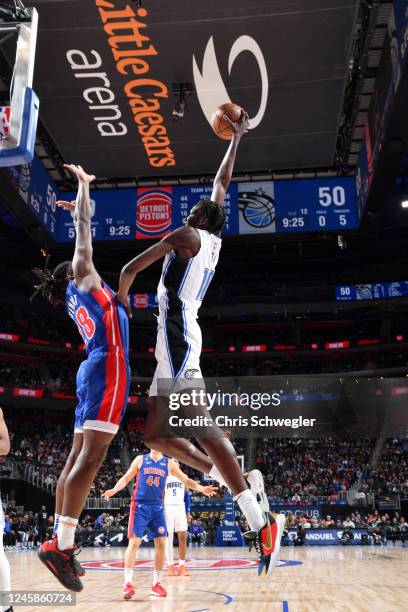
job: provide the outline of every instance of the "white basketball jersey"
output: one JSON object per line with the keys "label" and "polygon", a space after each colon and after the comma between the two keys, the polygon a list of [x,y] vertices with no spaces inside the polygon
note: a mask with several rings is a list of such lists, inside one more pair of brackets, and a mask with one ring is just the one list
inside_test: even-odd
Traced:
{"label": "white basketball jersey", "polygon": [[196,316],[209,285],[214,275],[216,266],[218,262],[222,241],[221,239],[205,230],[198,229],[201,241],[201,246],[197,255],[185,262],[177,262],[176,253],[173,251],[166,255],[164,260],[161,278],[158,286],[157,293],[160,314],[164,314],[171,310],[178,309]]}
{"label": "white basketball jersey", "polygon": [[169,474],[167,478],[166,485],[164,501],[165,506],[184,506],[185,487],[183,483],[177,478],[173,475]]}

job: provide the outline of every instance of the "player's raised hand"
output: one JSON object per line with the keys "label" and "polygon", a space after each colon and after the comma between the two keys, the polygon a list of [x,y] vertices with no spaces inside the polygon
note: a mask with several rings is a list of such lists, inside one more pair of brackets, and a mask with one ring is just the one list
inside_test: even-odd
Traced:
{"label": "player's raised hand", "polygon": [[234,123],[227,114],[224,114],[223,118],[230,126],[235,136],[241,137],[244,134],[248,132],[249,124],[249,116],[247,112],[243,109],[240,110],[242,111],[238,121]]}
{"label": "player's raised hand", "polygon": [[71,212],[75,211],[76,201],[69,201],[61,200],[57,200],[56,204],[57,204],[58,207],[60,207],[69,212]]}
{"label": "player's raised hand", "polygon": [[216,492],[217,492],[218,488],[213,486],[214,485],[209,485],[207,486],[200,486],[202,487],[198,490],[207,497],[211,497],[215,496]]}
{"label": "player's raised hand", "polygon": [[83,168],[79,165],[69,164],[64,164],[64,168],[65,168],[77,178],[79,182],[87,183],[88,184],[94,181],[96,177],[85,172]]}
{"label": "player's raised hand", "polygon": [[101,497],[106,500],[107,500],[111,497],[115,495],[116,492],[113,488],[102,493]]}

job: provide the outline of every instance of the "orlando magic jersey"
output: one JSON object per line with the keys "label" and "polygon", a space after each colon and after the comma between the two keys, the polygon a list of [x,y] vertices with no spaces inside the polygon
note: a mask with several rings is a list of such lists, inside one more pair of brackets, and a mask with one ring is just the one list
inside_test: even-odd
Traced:
{"label": "orlando magic jersey", "polygon": [[184,506],[185,494],[185,487],[183,483],[176,477],[170,474],[167,479],[166,486],[164,501],[166,507],[169,506]]}
{"label": "orlando magic jersey", "polygon": [[169,363],[169,368],[161,371],[160,375],[164,378],[178,378],[187,368],[198,372],[202,340],[200,327],[197,322],[198,311],[206,292],[213,277],[218,260],[222,242],[220,238],[205,230],[198,229],[201,243],[199,252],[193,257],[187,260],[181,259],[174,250],[165,256],[162,273],[157,292],[159,307],[158,330],[156,349],[156,358],[159,364],[164,361]]}
{"label": "orlando magic jersey", "polygon": [[154,461],[149,453],[143,455],[142,464],[138,473],[133,495],[133,501],[137,503],[150,504],[161,504],[164,498],[166,481],[168,474],[168,457],[162,456],[160,460]]}
{"label": "orlando magic jersey", "polygon": [[157,294],[160,314],[171,316],[182,311],[196,315],[215,272],[219,257],[222,241],[221,239],[205,230],[198,230],[201,242],[200,250],[195,256],[187,260],[183,260],[176,255],[175,251],[171,251],[164,259],[161,278],[158,285]]}
{"label": "orlando magic jersey", "polygon": [[127,314],[123,305],[115,299],[115,294],[106,283],[102,282],[101,289],[90,292],[85,292],[78,289],[72,280],[67,286],[66,299],[67,312],[76,324],[85,344],[88,353],[97,350],[106,352],[118,349],[127,356],[129,352],[129,323]]}

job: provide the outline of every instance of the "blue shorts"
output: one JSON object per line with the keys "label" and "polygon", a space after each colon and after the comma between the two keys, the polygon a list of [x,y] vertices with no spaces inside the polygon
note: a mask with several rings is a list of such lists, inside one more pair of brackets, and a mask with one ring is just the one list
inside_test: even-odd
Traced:
{"label": "blue shorts", "polygon": [[136,502],[132,499],[130,507],[130,511],[128,531],[128,539],[133,535],[141,539],[147,531],[154,538],[167,536],[167,529],[163,504],[145,504]]}
{"label": "blue shorts", "polygon": [[86,360],[82,362],[77,373],[77,391],[78,403],[75,413],[75,432],[81,432],[85,429],[91,429],[115,434],[125,413],[127,405],[130,385],[130,370],[128,360],[124,353],[118,348],[107,352],[92,351]]}

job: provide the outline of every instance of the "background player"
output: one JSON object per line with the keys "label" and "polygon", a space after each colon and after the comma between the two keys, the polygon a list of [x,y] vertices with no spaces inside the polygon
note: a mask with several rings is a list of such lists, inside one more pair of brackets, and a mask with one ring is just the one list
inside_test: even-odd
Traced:
{"label": "background player", "polygon": [[120,479],[113,488],[103,493],[103,498],[108,499],[120,491],[136,476],[136,480],[130,508],[128,535],[129,542],[124,559],[124,585],[123,598],[127,600],[132,598],[135,593],[135,588],[132,582],[133,567],[142,538],[147,530],[153,535],[155,548],[154,572],[151,594],[160,597],[166,597],[167,593],[160,583],[164,565],[166,538],[167,532],[163,500],[168,474],[174,475],[178,478],[188,487],[209,497],[213,496],[217,490],[212,486],[203,486],[187,477],[181,470],[175,461],[166,457],[156,450],[151,450],[149,454],[140,455],[135,458],[126,474]]}
{"label": "background player", "polygon": [[83,587],[78,575],[84,573],[75,558],[74,536],[77,524],[94,479],[105,456],[110,443],[116,433],[127,405],[130,377],[128,357],[129,349],[129,334],[128,317],[122,305],[116,301],[115,294],[101,279],[94,266],[92,258],[91,213],[89,186],[95,177],[86,173],[80,166],[68,165],[67,169],[77,177],[79,185],[76,202],[59,201],[58,205],[74,214],[76,233],[75,253],[72,262],[68,261],[59,264],[51,274],[48,270],[34,270],[42,282],[36,289],[54,305],[66,305],[69,316],[74,320],[84,341],[88,357],[81,365],[77,374],[77,387],[78,405],[76,409],[73,447],[58,481],[56,491],[56,534],[52,541],[45,542],[40,548],[39,558],[67,589],[79,592]]}
{"label": "background player", "polygon": [[[237,149],[241,138],[248,128],[248,116],[243,110],[239,122],[233,123],[225,116],[232,129],[233,137],[215,178],[211,199],[202,199],[190,211],[185,227],[179,228],[129,262],[122,270],[119,286],[118,299],[128,306],[127,296],[137,274],[164,256],[163,271],[158,287],[159,314],[156,352],[157,366],[150,390],[150,396],[155,399],[150,406],[145,433],[145,443],[151,448],[156,448],[190,466],[210,475],[221,484],[230,488],[256,539],[256,546],[259,557],[259,575],[271,572],[277,559],[284,522],[280,514],[275,519],[269,511],[269,506],[264,489],[262,476],[259,471],[253,471],[249,476],[250,490],[240,468],[235,451],[230,441],[220,433],[219,437],[201,437],[192,431],[207,456],[186,439],[160,436],[158,426],[162,420],[160,409],[167,400],[159,395],[157,384],[160,379],[186,382],[191,381],[190,389],[194,387],[193,378],[201,378],[200,359],[202,342],[201,331],[197,322],[198,310],[217,266],[221,245],[221,232],[226,219],[224,200],[231,180]],[[202,405],[201,414],[208,417],[207,409]],[[259,506],[254,495],[259,495],[263,508]]]}
{"label": "background player", "polygon": [[[3,605],[3,593],[11,591],[11,585],[10,568],[8,560],[4,552],[3,541],[3,536],[5,525],[4,513],[2,503],[0,498],[0,528],[1,532],[0,545],[0,592],[1,596],[0,601],[0,612],[8,612],[13,609],[8,605]],[[2,409],[0,407],[0,456],[6,456],[10,451],[10,440],[7,426],[5,422]]]}
{"label": "background player", "polygon": [[[165,513],[167,528],[166,558],[168,567],[167,576],[188,576],[189,574],[186,570],[185,562],[186,558],[187,533],[188,529],[188,518],[187,516],[190,512],[190,495],[186,489],[184,484],[180,479],[173,475],[169,475],[167,479],[164,499]],[[174,552],[173,541],[175,532],[177,533],[179,554],[178,568],[174,568]]]}

